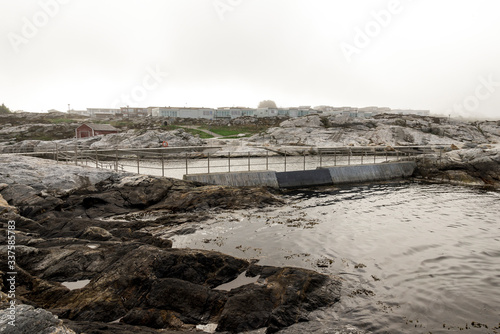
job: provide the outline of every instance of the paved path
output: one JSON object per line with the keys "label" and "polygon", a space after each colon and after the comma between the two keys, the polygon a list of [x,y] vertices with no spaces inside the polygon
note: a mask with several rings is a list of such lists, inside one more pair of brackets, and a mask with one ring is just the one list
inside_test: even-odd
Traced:
{"label": "paved path", "polygon": [[194,129],[204,132],[213,136],[215,137],[213,138],[219,138],[224,137],[220,135],[209,130],[199,128],[199,126],[187,125],[183,125],[182,127]]}

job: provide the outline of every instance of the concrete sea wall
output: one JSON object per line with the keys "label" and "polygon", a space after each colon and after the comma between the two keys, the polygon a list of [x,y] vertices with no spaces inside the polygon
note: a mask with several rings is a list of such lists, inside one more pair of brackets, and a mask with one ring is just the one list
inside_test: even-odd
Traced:
{"label": "concrete sea wall", "polygon": [[411,160],[406,162],[384,163],[376,164],[345,166],[321,168],[313,170],[283,172],[265,171],[257,171],[225,173],[197,174],[184,175],[185,180],[202,182],[208,184],[234,186],[268,186],[278,188],[290,188],[320,186],[343,184],[371,182],[405,178],[412,176],[417,164]]}

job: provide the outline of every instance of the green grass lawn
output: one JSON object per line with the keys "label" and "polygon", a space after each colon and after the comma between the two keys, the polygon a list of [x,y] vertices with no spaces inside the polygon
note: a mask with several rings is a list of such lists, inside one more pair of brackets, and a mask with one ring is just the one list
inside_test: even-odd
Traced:
{"label": "green grass lawn", "polygon": [[65,118],[55,118],[53,119],[49,119],[48,121],[53,124],[71,123],[78,123],[79,121],[80,120],[76,120]]}
{"label": "green grass lawn", "polygon": [[266,130],[268,127],[258,126],[234,126],[229,127],[225,126],[201,126],[205,129],[216,133],[221,136],[225,137],[234,138],[238,138],[237,135],[244,134],[248,136],[259,133]]}
{"label": "green grass lawn", "polygon": [[173,125],[168,125],[160,127],[163,129],[169,131],[175,130],[181,128],[185,131],[193,135],[199,135],[200,138],[204,139],[213,138],[213,136],[200,130],[196,129],[189,128],[185,128],[181,126]]}

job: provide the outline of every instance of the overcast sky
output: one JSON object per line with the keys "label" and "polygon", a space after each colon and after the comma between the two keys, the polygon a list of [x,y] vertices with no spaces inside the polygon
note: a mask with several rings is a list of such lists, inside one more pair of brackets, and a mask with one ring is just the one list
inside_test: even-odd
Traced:
{"label": "overcast sky", "polygon": [[13,110],[39,111],[76,109],[129,106],[177,106],[208,107],[239,106],[256,107],[260,100],[273,99],[281,107],[308,105],[357,106],[380,106],[395,108],[428,109],[433,113],[478,117],[500,118],[500,0],[192,0],[0,0],[0,101]]}

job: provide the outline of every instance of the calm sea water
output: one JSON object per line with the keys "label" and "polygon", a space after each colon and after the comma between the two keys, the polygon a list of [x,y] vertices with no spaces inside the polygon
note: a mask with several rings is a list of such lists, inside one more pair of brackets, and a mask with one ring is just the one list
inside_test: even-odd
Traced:
{"label": "calm sea water", "polygon": [[285,333],[335,333],[331,329],[340,324],[348,324],[373,333],[500,333],[500,193],[456,186],[401,183],[347,188],[294,192],[287,195],[289,204],[283,207],[260,210],[226,212],[207,222],[201,223],[194,234],[173,236],[174,246],[216,250],[239,257],[259,259],[261,265],[298,266],[337,276],[343,280],[342,302],[330,309],[313,314],[315,321],[288,329]]}

